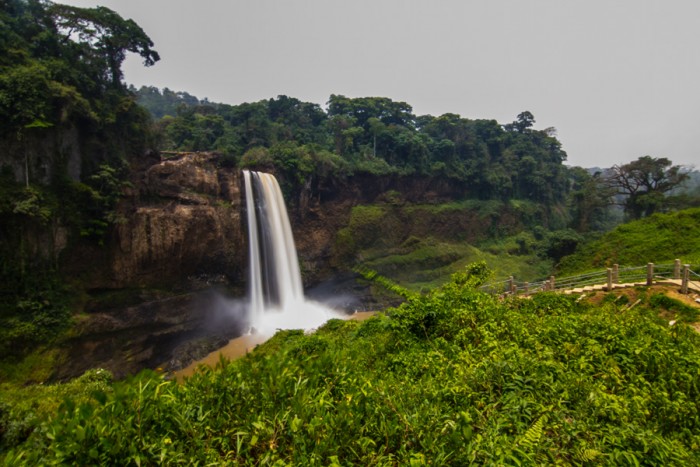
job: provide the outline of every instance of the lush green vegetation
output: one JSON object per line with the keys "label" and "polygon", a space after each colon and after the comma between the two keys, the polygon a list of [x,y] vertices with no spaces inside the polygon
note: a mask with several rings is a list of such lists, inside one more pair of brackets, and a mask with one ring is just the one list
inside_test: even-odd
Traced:
{"label": "lush green vegetation", "polygon": [[[0,379],[0,456],[6,464],[135,464],[154,463],[437,464],[698,464],[698,339],[683,323],[696,320],[696,311],[657,295],[624,312],[614,297],[598,306],[548,294],[525,301],[499,302],[472,289],[486,277],[484,268],[475,267],[425,296],[417,293],[438,286],[470,262],[485,260],[499,277],[539,278],[583,240],[582,234],[611,226],[609,179],[562,165],[567,158],[553,129],[536,130],[534,115],[524,111],[511,123],[469,119],[453,114],[416,116],[408,104],[381,97],[353,98],[332,94],[325,108],[287,96],[239,105],[214,104],[182,92],[126,88],[120,68],[126,53],[138,53],[149,67],[159,58],[144,30],[106,8],[79,8],[38,0],[3,0],[0,7],[0,189]],[[408,299],[404,305],[363,323],[331,321],[317,333],[282,332],[248,358],[203,371],[181,386],[148,372],[116,384],[100,369],[67,384],[14,386],[45,381],[61,357],[54,340],[68,329],[82,299],[79,278],[66,276],[61,269],[81,242],[99,250],[120,218],[119,203],[140,156],[150,149],[219,151],[221,166],[232,170],[249,167],[276,171],[290,200],[328,180],[370,175],[444,180],[456,188],[453,202],[409,205],[398,192],[385,192],[378,204],[355,206],[334,247],[338,268],[362,267],[367,279],[384,285]],[[648,223],[621,228],[562,263],[571,270],[600,266],[605,261],[633,264],[676,258],[699,263],[697,210],[675,216],[651,216]],[[626,192],[631,217],[697,203],[697,193],[667,198],[681,174],[664,159],[640,158],[637,164],[621,165],[617,180],[647,182],[647,190]],[[158,119],[155,128],[136,98]],[[658,314],[680,321],[671,328]]]}
{"label": "lush green vegetation", "polygon": [[388,202],[366,205],[358,205],[353,208],[347,226],[338,231],[334,251],[337,268],[348,268],[357,265],[374,270],[415,291],[428,290],[446,282],[452,274],[461,270],[470,263],[485,261],[498,278],[513,275],[523,280],[533,281],[550,274],[554,263],[564,256],[572,253],[583,237],[571,229],[549,231],[541,227],[532,227],[542,222],[543,214],[540,206],[532,202],[511,200],[511,202],[470,200],[438,204],[408,204],[391,201],[391,196],[387,193]]}
{"label": "lush green vegetation", "polygon": [[575,297],[539,293],[530,300],[501,301],[475,290],[488,273],[477,264],[426,296],[412,295],[405,304],[363,322],[332,320],[312,335],[297,331],[283,331],[248,356],[235,362],[222,361],[216,369],[205,368],[181,385],[149,372],[110,386],[96,374],[74,384],[83,389],[78,400],[71,396],[51,415],[56,400],[72,391],[51,387],[34,389],[46,405],[36,407],[34,419],[28,419],[15,394],[3,394],[3,419],[3,429],[6,464],[137,464],[212,463],[324,465],[431,464],[474,465],[696,465],[700,460],[699,378],[700,372],[700,336],[688,326],[658,318],[658,307],[670,305],[652,297],[630,310],[612,295],[597,306]]}
{"label": "lush green vegetation", "polygon": [[3,149],[0,158],[0,356],[5,360],[19,358],[39,345],[48,344],[70,325],[71,310],[76,295],[67,285],[72,281],[60,272],[60,257],[82,240],[98,245],[103,243],[113,225],[120,221],[116,206],[130,177],[128,161],[144,153],[153,142],[150,131],[150,116],[135,100],[122,81],[121,65],[128,51],[139,54],[147,65],[153,65],[159,58],[146,34],[132,20],[124,20],[108,8],[85,9],[36,0],[8,0],[0,3],[0,142]]}
{"label": "lush green vegetation", "polygon": [[94,400],[92,395],[96,391],[111,391],[112,378],[108,371],[98,369],[87,371],[83,376],[64,384],[20,386],[7,383],[0,383],[0,451],[5,451],[9,448],[26,440],[46,417],[56,413],[64,400],[69,399],[74,403],[87,403]]}
{"label": "lush green vegetation", "polygon": [[608,267],[616,263],[621,265],[634,266],[642,265],[648,262],[669,263],[680,257],[684,263],[696,265],[700,264],[700,207],[670,213],[656,214],[640,220],[623,224],[593,241],[581,245],[574,255],[567,257],[561,262],[560,269],[562,273],[573,273],[597,268]]}
{"label": "lush green vegetation", "polygon": [[80,135],[82,149],[89,153],[83,160],[83,170],[91,171],[106,161],[111,162],[133,155],[136,149],[142,149],[148,128],[148,117],[126,89],[122,81],[121,65],[128,51],[143,56],[145,66],[152,65],[159,59],[148,36],[131,20],[125,20],[109,9],[102,7],[87,9],[35,0],[10,0],[3,2],[0,15],[3,27],[0,31],[0,42],[3,51],[0,67],[0,139],[17,154],[3,154],[3,165],[12,162],[25,162],[21,179],[27,183],[50,182],[53,175],[60,178],[67,162],[65,154],[60,154],[57,148],[40,150],[35,146],[37,139],[53,137],[55,132],[77,129]]}

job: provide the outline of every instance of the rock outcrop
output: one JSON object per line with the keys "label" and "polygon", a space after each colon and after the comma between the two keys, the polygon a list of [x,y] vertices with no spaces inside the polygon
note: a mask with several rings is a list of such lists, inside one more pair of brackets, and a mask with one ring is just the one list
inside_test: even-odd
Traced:
{"label": "rock outcrop", "polygon": [[54,377],[61,378],[74,376],[91,367],[104,367],[118,376],[124,376],[144,368],[160,366],[175,369],[205,355],[244,331],[244,325],[232,307],[221,308],[221,296],[210,292],[217,286],[243,294],[243,272],[245,268],[245,239],[242,231],[239,171],[218,170],[216,154],[192,153],[154,163],[136,174],[133,190],[120,206],[119,215],[125,220],[118,224],[109,248],[84,247],[67,260],[67,269],[80,272],[91,299],[86,306],[86,317],[77,325],[76,336],[64,344],[69,359]]}
{"label": "rock outcrop", "polygon": [[191,281],[208,277],[225,277],[230,284],[242,283],[245,260],[245,239],[242,231],[240,183],[238,172],[219,170],[216,165],[216,155],[207,153],[185,154],[175,160],[165,160],[145,170],[138,194],[123,209],[124,223],[118,224],[111,265],[111,277],[107,287],[161,287],[185,289],[191,288]]}
{"label": "rock outcrop", "polygon": [[233,337],[245,333],[246,326],[242,305],[232,300],[228,300],[213,290],[198,292],[166,296],[145,292],[132,296],[130,299],[141,302],[131,305],[111,305],[106,297],[90,307],[90,312],[77,323],[74,330],[75,336],[63,343],[66,358],[53,377],[62,380],[78,376],[88,369],[98,367],[111,371],[118,379],[147,368],[159,368],[165,371],[177,370],[223,346]]}

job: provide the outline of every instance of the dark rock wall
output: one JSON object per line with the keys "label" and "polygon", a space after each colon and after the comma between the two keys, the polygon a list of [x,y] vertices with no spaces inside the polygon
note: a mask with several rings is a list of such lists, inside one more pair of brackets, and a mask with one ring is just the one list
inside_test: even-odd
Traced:
{"label": "dark rock wall", "polygon": [[[217,167],[218,155],[210,153],[189,153],[162,160],[154,159],[135,172],[134,183],[135,187],[119,208],[124,222],[117,225],[110,247],[101,260],[94,259],[94,271],[86,278],[88,289],[148,288],[152,287],[179,290],[192,289],[197,281],[209,278],[224,278],[228,285],[238,289],[244,289],[247,257],[241,170]],[[313,178],[287,201],[306,287],[333,276],[332,263],[333,247],[338,230],[346,226],[353,206],[375,202],[438,203],[460,198],[464,195],[464,186],[444,178],[357,175],[345,178]],[[73,269],[87,267],[82,262]]]}
{"label": "dark rock wall", "polygon": [[123,204],[121,210],[126,222],[118,225],[112,246],[110,273],[103,287],[111,288],[134,287],[159,287],[181,289],[193,288],[193,282],[208,277],[224,277],[230,286],[242,285],[245,266],[245,237],[242,231],[241,212],[240,176],[238,171],[219,170],[216,164],[217,157],[212,154],[198,153],[156,163],[144,171],[137,192]]}

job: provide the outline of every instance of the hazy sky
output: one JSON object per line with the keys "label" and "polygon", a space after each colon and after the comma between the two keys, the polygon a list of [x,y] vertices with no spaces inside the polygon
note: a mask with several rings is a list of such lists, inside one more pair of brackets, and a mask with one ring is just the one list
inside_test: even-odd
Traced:
{"label": "hazy sky", "polygon": [[60,3],[87,6],[103,5],[138,23],[153,40],[162,60],[150,68],[143,67],[136,55],[126,60],[124,68],[127,83],[165,87],[217,102],[236,104],[286,95],[325,106],[331,93],[352,97],[381,96],[409,103],[417,115],[455,113],[468,118],[489,118],[507,124],[525,109],[535,114],[537,130],[555,126],[571,165],[608,167],[644,156],[667,157],[677,164],[700,165],[700,0],[295,0],[66,0]]}

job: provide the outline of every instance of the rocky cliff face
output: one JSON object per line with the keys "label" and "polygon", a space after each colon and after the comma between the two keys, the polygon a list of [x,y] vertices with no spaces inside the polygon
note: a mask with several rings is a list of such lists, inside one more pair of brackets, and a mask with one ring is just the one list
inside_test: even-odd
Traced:
{"label": "rocky cliff face", "polygon": [[158,287],[186,289],[203,280],[224,279],[230,284],[241,284],[245,265],[245,241],[241,223],[241,201],[239,172],[219,170],[216,165],[216,156],[208,153],[185,154],[174,160],[164,160],[145,169],[138,190],[122,208],[122,215],[127,221],[117,226],[108,287]]}
{"label": "rocky cliff face", "polygon": [[[168,371],[177,370],[223,346],[233,337],[245,333],[244,307],[239,303],[226,299],[211,289],[201,291],[172,295],[148,291],[100,297],[97,302],[89,304],[89,313],[81,318],[75,326],[74,336],[63,344],[65,358],[54,374],[53,378],[61,380],[78,376],[88,369],[98,367],[110,370],[118,379],[148,368]],[[118,303],[126,298],[128,303]]]}
{"label": "rocky cliff face", "polygon": [[25,129],[26,133],[23,138],[19,138],[14,134],[0,138],[0,147],[4,149],[0,154],[0,167],[8,167],[18,182],[49,183],[57,169],[64,171],[71,180],[79,180],[81,175],[82,155],[81,143],[83,140],[77,127],[70,125],[54,128],[41,128],[41,138],[30,129]]}
{"label": "rocky cliff face", "polygon": [[[120,207],[120,216],[125,220],[118,225],[106,258],[102,258],[91,276],[86,279],[89,289],[162,288],[173,290],[190,290],[207,281],[223,283],[243,291],[245,283],[246,257],[246,237],[243,212],[245,208],[240,169],[222,168],[217,165],[218,155],[211,153],[187,153],[168,159],[155,159],[136,172],[133,189]],[[345,178],[313,178],[286,200],[306,286],[311,286],[334,275],[332,258],[337,232],[346,226],[353,206],[378,202],[392,202],[386,197],[397,197],[406,203],[440,203],[463,196],[464,186],[443,178],[357,175]]]}
{"label": "rocky cliff face", "polygon": [[244,330],[239,314],[221,305],[221,296],[211,292],[216,287],[233,288],[243,294],[245,259],[245,241],[241,223],[240,177],[238,171],[219,170],[214,154],[196,153],[159,161],[136,172],[133,189],[119,208],[123,222],[118,225],[108,249],[83,248],[67,260],[67,270],[83,276],[83,283],[91,297],[86,306],[87,317],[77,325],[77,336],[64,344],[69,357],[56,376],[60,378],[75,376],[91,367],[100,366],[122,376],[146,367],[160,366],[175,369],[205,355]]}
{"label": "rocky cliff face", "polygon": [[340,179],[312,180],[291,204],[293,229],[303,273],[308,286],[329,278],[339,271],[333,271],[333,265],[337,263],[334,249],[338,231],[347,226],[352,208],[360,204],[383,203],[395,201],[389,198],[399,199],[403,203],[437,203],[449,201],[463,196],[465,188],[458,183],[448,179],[413,176],[374,176],[366,174],[362,174]]}

